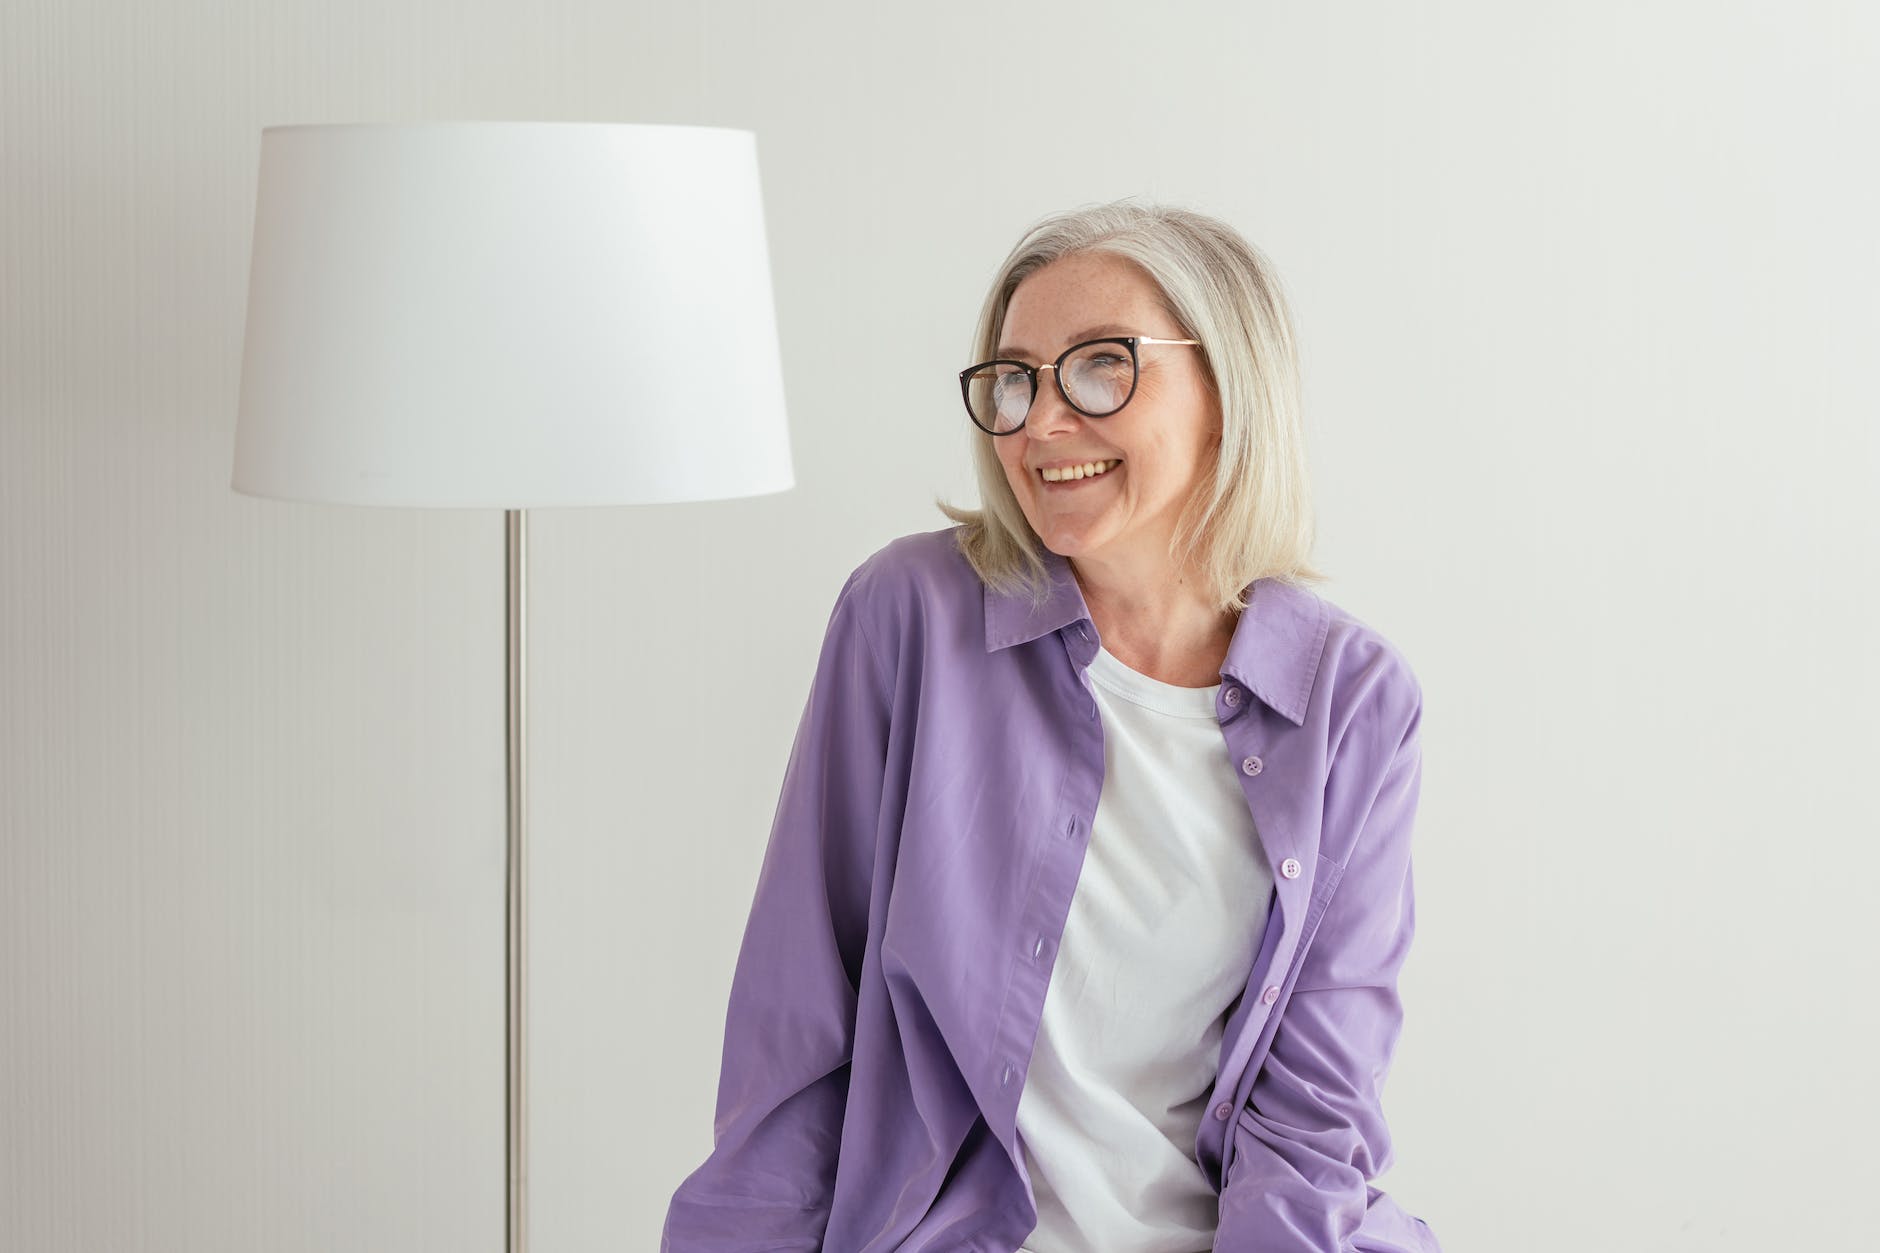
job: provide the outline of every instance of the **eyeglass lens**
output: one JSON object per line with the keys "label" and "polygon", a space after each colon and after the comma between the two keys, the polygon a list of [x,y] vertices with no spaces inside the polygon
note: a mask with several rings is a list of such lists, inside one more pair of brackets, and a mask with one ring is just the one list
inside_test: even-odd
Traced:
{"label": "eyeglass lens", "polygon": [[[1103,416],[1118,410],[1130,396],[1135,381],[1134,360],[1125,345],[1114,343],[1102,343],[1083,346],[1065,358],[1056,374],[1071,404],[1091,416]],[[987,429],[1002,432],[1013,430],[1023,423],[1034,398],[1031,377],[1021,367],[995,362],[969,375],[966,391],[973,418]]]}

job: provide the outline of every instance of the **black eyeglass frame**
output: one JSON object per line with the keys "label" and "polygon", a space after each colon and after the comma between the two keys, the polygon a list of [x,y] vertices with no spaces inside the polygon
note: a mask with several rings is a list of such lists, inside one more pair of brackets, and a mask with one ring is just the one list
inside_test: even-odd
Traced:
{"label": "black eyeglass frame", "polygon": [[[1086,417],[1101,418],[1114,415],[1129,403],[1140,381],[1139,344],[1185,345],[1199,346],[1200,341],[1189,339],[1168,339],[1139,335],[1135,336],[1103,337],[1081,342],[1066,349],[1054,362],[1035,366],[1014,359],[995,359],[970,366],[959,372],[962,399],[970,418],[977,428],[993,436],[1009,435],[1023,430],[1038,393],[1038,375],[1041,370],[1051,369],[1060,395],[1069,407]],[[1070,398],[1062,382],[1061,367],[1070,355],[1084,348],[1105,343],[1123,344],[1128,350],[1132,366],[1132,379],[1129,391],[1114,408],[1098,413],[1083,408]],[[1024,417],[1009,430],[997,431],[987,427],[973,411],[970,393],[970,378],[977,372],[999,364],[1014,365],[1027,376],[1031,392]]]}

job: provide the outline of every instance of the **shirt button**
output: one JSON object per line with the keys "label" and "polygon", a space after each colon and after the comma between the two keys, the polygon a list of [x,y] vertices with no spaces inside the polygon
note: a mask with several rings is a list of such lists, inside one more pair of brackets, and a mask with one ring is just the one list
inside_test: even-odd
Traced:
{"label": "shirt button", "polygon": [[1221,1102],[1214,1108],[1214,1115],[1217,1120],[1226,1121],[1231,1113],[1231,1105],[1227,1102]]}
{"label": "shirt button", "polygon": [[1036,940],[1031,956],[1036,957],[1041,953],[1044,946],[1044,941],[1041,936]]}
{"label": "shirt button", "polygon": [[1280,989],[1276,986],[1269,986],[1264,991],[1262,995],[1262,999],[1264,1003],[1270,1005],[1276,1002],[1278,998]]}
{"label": "shirt button", "polygon": [[1004,1068],[1001,1078],[1001,1086],[1007,1086],[1012,1078],[1013,1072],[1013,1067],[1008,1063]]}
{"label": "shirt button", "polygon": [[1241,700],[1239,688],[1230,685],[1223,694],[1223,698],[1226,704],[1231,707],[1237,707]]}
{"label": "shirt button", "polygon": [[1259,756],[1249,756],[1243,759],[1241,766],[1244,773],[1250,776],[1257,775],[1263,770],[1263,764]]}
{"label": "shirt button", "polygon": [[1281,863],[1281,874],[1288,879],[1297,879],[1301,873],[1301,864],[1297,859],[1287,858]]}

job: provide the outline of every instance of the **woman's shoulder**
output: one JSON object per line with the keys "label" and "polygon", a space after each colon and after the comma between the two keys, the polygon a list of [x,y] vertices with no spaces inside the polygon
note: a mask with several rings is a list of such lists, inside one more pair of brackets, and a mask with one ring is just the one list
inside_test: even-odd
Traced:
{"label": "woman's shoulder", "polygon": [[1312,703],[1317,714],[1307,719],[1318,724],[1334,743],[1360,742],[1369,737],[1389,736],[1393,744],[1417,728],[1423,703],[1422,683],[1404,647],[1386,630],[1335,601],[1314,592],[1325,611],[1325,633]]}
{"label": "woman's shoulder", "polygon": [[897,631],[913,620],[948,613],[984,613],[983,586],[958,545],[959,525],[897,536],[872,552],[852,570],[844,586],[844,595],[855,597],[872,627],[879,632]]}
{"label": "woman's shoulder", "polygon": [[961,526],[955,525],[932,530],[909,533],[893,538],[872,553],[860,564],[880,577],[899,577],[932,582],[936,580],[957,581],[964,579],[977,584],[977,577],[959,546]]}

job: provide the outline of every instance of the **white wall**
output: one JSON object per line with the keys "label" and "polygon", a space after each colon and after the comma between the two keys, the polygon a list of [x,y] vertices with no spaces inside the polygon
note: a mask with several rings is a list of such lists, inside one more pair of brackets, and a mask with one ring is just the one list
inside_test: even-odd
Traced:
{"label": "white wall", "polygon": [[1139,192],[1225,216],[1276,259],[1299,306],[1328,594],[1397,640],[1428,692],[1417,943],[1403,982],[1409,1021],[1387,1091],[1399,1162],[1382,1183],[1459,1252],[1855,1247],[1875,1116],[1874,910],[1880,546],[1874,133],[1880,18],[1861,3],[832,4],[4,3],[0,35],[0,1247],[10,1251],[500,1250],[502,1242],[502,514],[355,509],[250,500],[227,487],[260,127],[277,123],[461,118],[683,122],[754,128],[765,185],[799,487],[749,502],[532,514],[533,1247],[572,1251],[654,1248],[669,1194],[709,1149],[725,994],[787,753],[832,595],[853,564],[897,534],[946,525],[930,497],[973,500],[955,383],[986,278],[1025,225],[1051,209]]}

